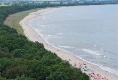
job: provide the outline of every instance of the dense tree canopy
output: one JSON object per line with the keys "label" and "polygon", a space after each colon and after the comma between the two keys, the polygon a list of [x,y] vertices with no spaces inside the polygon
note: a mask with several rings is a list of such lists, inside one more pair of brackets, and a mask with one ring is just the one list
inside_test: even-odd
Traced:
{"label": "dense tree canopy", "polygon": [[36,42],[29,41],[25,36],[18,34],[16,30],[7,26],[3,24],[7,16],[8,18],[8,15],[18,12],[27,10],[35,8],[41,8],[49,6],[58,6],[56,5],[33,5],[29,4],[31,5],[21,5],[23,6],[17,5],[2,7],[0,7],[0,80],[89,80],[89,77],[79,69],[73,67],[66,61],[61,60],[56,54],[49,51],[44,48],[43,44]]}

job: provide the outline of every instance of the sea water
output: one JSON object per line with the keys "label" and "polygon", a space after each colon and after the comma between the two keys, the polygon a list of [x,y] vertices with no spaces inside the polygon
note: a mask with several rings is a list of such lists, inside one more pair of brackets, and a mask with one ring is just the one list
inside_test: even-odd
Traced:
{"label": "sea water", "polygon": [[29,23],[37,33],[43,37],[46,42],[54,46],[59,48],[70,52],[74,55],[93,64],[98,66],[102,69],[115,74],[118,75],[118,5],[93,5],[89,6],[78,6],[64,7],[51,9],[50,11],[42,13],[38,13],[42,15],[36,18],[29,21]]}

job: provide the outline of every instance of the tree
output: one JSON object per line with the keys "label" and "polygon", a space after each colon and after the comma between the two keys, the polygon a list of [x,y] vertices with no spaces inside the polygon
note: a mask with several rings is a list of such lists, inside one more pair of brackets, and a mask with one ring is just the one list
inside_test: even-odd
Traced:
{"label": "tree", "polygon": [[52,72],[47,78],[46,76],[46,80],[69,80],[69,77],[65,74],[63,72],[55,71],[57,72]]}
{"label": "tree", "polygon": [[24,76],[23,74],[22,76],[18,76],[15,80],[36,80],[36,79]]}

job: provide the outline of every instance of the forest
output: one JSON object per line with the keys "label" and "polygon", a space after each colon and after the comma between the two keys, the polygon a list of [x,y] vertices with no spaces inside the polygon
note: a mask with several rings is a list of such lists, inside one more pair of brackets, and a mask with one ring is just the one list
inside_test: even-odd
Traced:
{"label": "forest", "polygon": [[4,20],[11,14],[36,8],[54,7],[60,5],[45,5],[47,4],[39,5],[34,5],[28,4],[26,5],[20,5],[4,6],[0,7],[0,80],[90,80],[89,76],[81,71],[81,70],[70,65],[68,61],[65,61],[60,58],[54,53],[45,49],[42,43],[29,41],[24,35],[18,34],[16,30],[6,25],[4,25]]}

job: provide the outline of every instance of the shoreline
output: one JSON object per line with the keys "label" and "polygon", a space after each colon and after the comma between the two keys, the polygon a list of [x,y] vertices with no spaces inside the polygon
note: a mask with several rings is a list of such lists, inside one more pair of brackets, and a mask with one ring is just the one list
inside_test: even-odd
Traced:
{"label": "shoreline", "polygon": [[[25,36],[30,40],[34,42],[37,41],[40,43],[44,43],[43,44],[45,48],[45,49],[50,50],[50,51],[55,53],[56,55],[57,53],[57,56],[64,60],[69,61],[69,63],[73,66],[78,67],[76,68],[80,67],[80,63],[82,66],[82,68],[86,66],[93,71],[94,71],[95,74],[99,74],[103,77],[106,77],[106,79],[100,79],[99,80],[107,80],[107,79],[110,80],[117,80],[118,78],[118,76],[114,74],[112,74],[99,68],[100,67],[91,64],[82,60],[68,52],[66,52],[57,48],[56,48],[51,45],[47,44],[41,36],[36,33],[36,32],[31,26],[30,24],[29,26],[29,21],[32,19],[36,18],[37,16],[41,16],[41,13],[47,12],[53,9],[56,9],[54,8],[45,8],[47,9],[43,8],[45,9],[39,10],[35,12],[30,13],[28,16],[24,17],[24,19],[20,21],[20,25],[22,26],[24,33]],[[82,71],[88,74],[92,72],[90,71],[83,71],[83,68]],[[93,77],[90,79],[94,80],[98,80],[99,79],[93,79]]]}

